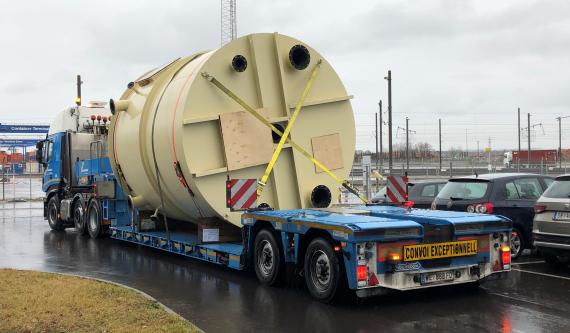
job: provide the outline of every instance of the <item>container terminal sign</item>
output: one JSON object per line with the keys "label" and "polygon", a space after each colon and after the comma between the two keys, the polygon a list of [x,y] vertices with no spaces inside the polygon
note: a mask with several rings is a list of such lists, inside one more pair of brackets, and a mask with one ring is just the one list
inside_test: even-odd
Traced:
{"label": "container terminal sign", "polygon": [[0,133],[39,133],[43,134],[44,133],[48,133],[49,129],[49,125],[12,125],[0,124]]}

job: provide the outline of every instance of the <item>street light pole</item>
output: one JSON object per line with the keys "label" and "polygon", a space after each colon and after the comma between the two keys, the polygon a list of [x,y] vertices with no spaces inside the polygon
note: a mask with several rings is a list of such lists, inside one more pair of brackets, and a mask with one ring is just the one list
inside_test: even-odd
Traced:
{"label": "street light pole", "polygon": [[382,169],[383,167],[383,145],[382,130],[383,126],[382,115],[382,100],[379,100],[379,141],[380,161],[380,165]]}
{"label": "street light pole", "polygon": [[561,170],[562,166],[562,158],[561,139],[561,120],[565,118],[569,118],[570,116],[563,116],[565,117],[560,116],[556,118],[558,120],[559,124],[559,144],[558,153],[559,167]]}
{"label": "street light pole", "polygon": [[530,113],[528,113],[527,115],[527,119],[528,125],[527,123],[528,129],[527,127],[528,143],[528,155],[527,153],[528,161],[528,166],[527,166],[530,170],[531,158],[531,145],[530,128],[531,130],[530,121]]}
{"label": "street light pole", "polygon": [[520,110],[520,106],[518,109],[518,149],[517,168],[517,172],[520,172],[520,167],[521,149],[521,127]]}
{"label": "street light pole", "polygon": [[440,173],[442,169],[442,143],[441,126],[441,117],[439,120],[439,169]]}
{"label": "street light pole", "polygon": [[409,119],[410,118],[406,117],[406,171],[409,172]]}
{"label": "street light pole", "polygon": [[379,168],[379,152],[378,147],[379,149],[378,142],[378,120],[378,113],[376,113],[375,116],[375,136],[376,154],[376,169],[378,172]]}
{"label": "street light pole", "polygon": [[391,70],[388,70],[388,74],[385,78],[388,82],[388,133],[389,155],[389,169],[390,173],[392,172],[393,162],[392,136],[392,110],[391,77]]}

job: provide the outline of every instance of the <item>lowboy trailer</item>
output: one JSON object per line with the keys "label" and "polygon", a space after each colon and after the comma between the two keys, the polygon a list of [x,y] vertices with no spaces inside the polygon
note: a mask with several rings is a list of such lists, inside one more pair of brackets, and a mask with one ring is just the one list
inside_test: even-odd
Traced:
{"label": "lowboy trailer", "polygon": [[[276,210],[266,207],[248,210],[242,214],[241,242],[209,242],[202,240],[196,228],[170,226],[166,228],[153,224],[153,228],[144,227],[148,222],[132,204],[124,193],[112,170],[100,144],[106,133],[105,124],[87,121],[81,134],[70,130],[52,133],[38,145],[40,161],[46,166],[43,180],[45,216],[51,228],[57,230],[74,227],[80,233],[96,238],[106,235],[118,240],[134,243],[239,270],[253,267],[260,282],[267,285],[273,285],[287,277],[285,266],[292,266],[304,277],[309,291],[314,298],[324,302],[332,301],[340,288],[350,288],[360,297],[375,295],[388,290],[407,290],[454,284],[477,283],[482,280],[501,277],[510,270],[509,237],[512,223],[507,219],[498,216],[458,212],[424,210],[393,206],[374,205],[287,210]],[[75,113],[94,111],[83,107],[77,107]]]}

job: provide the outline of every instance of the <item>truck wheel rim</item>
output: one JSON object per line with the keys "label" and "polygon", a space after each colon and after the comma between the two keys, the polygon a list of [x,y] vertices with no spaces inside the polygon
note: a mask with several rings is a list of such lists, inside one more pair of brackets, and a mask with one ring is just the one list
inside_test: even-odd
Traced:
{"label": "truck wheel rim", "polygon": [[98,219],[97,213],[95,210],[91,210],[90,214],[89,215],[89,224],[92,231],[95,231],[97,228],[98,223],[97,222],[97,217]]}
{"label": "truck wheel rim", "polygon": [[518,255],[518,254],[521,250],[521,242],[520,235],[518,232],[514,231],[512,231],[511,236],[511,244],[512,254],[514,255]]}
{"label": "truck wheel rim", "polygon": [[75,227],[78,229],[82,227],[82,224],[83,210],[79,207],[75,209],[74,218]]}
{"label": "truck wheel rim", "polygon": [[274,262],[273,258],[274,254],[271,244],[267,240],[263,240],[260,244],[258,255],[257,265],[264,276],[269,276],[273,269]]}
{"label": "truck wheel rim", "polygon": [[316,250],[311,257],[311,278],[314,286],[320,291],[325,291],[329,287],[331,279],[331,269],[330,260],[327,254],[320,250]]}

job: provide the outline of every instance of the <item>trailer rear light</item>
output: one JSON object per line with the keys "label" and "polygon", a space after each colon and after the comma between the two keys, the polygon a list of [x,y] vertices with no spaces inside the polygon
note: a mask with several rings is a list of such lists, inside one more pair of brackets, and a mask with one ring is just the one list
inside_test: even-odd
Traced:
{"label": "trailer rear light", "polygon": [[501,247],[501,258],[503,269],[510,269],[511,259],[511,250],[509,246],[505,245]]}
{"label": "trailer rear light", "polygon": [[368,275],[367,266],[363,265],[359,265],[358,267],[357,265],[357,280],[360,281],[366,280]]}
{"label": "trailer rear light", "polygon": [[411,209],[415,204],[415,202],[413,201],[406,201],[401,205],[404,207],[408,209]]}
{"label": "trailer rear light", "polygon": [[534,207],[534,213],[537,214],[544,212],[546,209],[546,205],[535,204]]}

